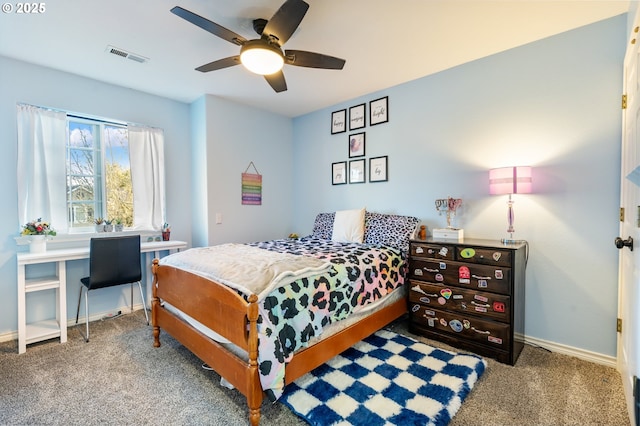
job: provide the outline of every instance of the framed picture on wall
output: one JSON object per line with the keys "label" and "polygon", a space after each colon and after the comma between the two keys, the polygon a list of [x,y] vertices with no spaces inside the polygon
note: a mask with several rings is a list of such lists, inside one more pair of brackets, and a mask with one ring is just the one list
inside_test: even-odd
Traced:
{"label": "framed picture on wall", "polygon": [[369,102],[369,106],[370,116],[370,125],[372,126],[378,124],[384,123],[389,121],[388,110],[388,97],[384,97]]}
{"label": "framed picture on wall", "polygon": [[364,183],[366,179],[365,168],[365,159],[361,159],[359,160],[355,160],[349,161],[349,183]]}
{"label": "framed picture on wall", "polygon": [[331,115],[331,134],[336,134],[346,132],[346,109],[342,109],[334,112]]}
{"label": "framed picture on wall", "polygon": [[346,162],[336,162],[332,164],[332,185],[338,185],[347,183],[346,170]]}
{"label": "framed picture on wall", "polygon": [[382,156],[380,157],[374,157],[369,159],[369,182],[382,182],[388,180],[388,156]]}
{"label": "framed picture on wall", "polygon": [[366,104],[363,103],[349,108],[349,130],[353,130],[363,128],[366,126]]}
{"label": "framed picture on wall", "polygon": [[354,134],[349,135],[349,142],[348,146],[349,158],[364,156],[365,154],[365,132]]}

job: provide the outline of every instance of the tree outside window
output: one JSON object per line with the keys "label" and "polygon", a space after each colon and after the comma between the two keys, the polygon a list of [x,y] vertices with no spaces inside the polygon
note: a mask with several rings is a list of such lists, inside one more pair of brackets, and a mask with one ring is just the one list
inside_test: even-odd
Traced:
{"label": "tree outside window", "polygon": [[112,220],[119,219],[126,227],[133,226],[133,195],[130,170],[128,136],[126,127],[106,123],[88,119],[69,117],[68,123],[67,162],[66,170],[67,178],[67,199],[69,228],[74,229],[91,227],[97,218]]}

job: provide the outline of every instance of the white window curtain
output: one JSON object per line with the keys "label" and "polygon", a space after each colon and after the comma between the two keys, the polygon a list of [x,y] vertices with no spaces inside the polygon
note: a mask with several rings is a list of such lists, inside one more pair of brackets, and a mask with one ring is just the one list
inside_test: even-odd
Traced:
{"label": "white window curtain", "polygon": [[128,134],[132,184],[134,197],[134,229],[141,230],[160,230],[165,220],[165,188],[164,165],[164,137],[161,129],[132,125],[128,125]]}
{"label": "white window curtain", "polygon": [[62,112],[49,110],[30,105],[17,104],[17,129],[18,155],[17,162],[18,208],[20,226],[32,220],[40,218],[49,222],[56,231],[64,233],[68,230],[66,211],[66,178],[65,169],[66,113]]}

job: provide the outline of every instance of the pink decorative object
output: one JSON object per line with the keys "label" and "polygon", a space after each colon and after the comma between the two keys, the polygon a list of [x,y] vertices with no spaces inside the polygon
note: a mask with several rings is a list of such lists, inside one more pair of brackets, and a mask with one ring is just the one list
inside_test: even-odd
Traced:
{"label": "pink decorative object", "polygon": [[437,199],[435,202],[436,209],[441,216],[444,212],[446,214],[447,222],[447,228],[453,229],[451,222],[453,216],[455,216],[456,212],[462,204],[462,199],[456,199],[449,197],[446,199]]}

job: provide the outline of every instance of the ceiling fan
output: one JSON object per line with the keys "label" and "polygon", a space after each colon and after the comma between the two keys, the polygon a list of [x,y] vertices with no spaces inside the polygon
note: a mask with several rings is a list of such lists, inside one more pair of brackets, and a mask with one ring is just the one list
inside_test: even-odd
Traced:
{"label": "ceiling fan", "polygon": [[286,0],[269,20],[257,19],[253,20],[253,28],[259,34],[260,38],[248,40],[232,31],[196,14],[178,6],[171,9],[172,13],[205,30],[231,43],[241,46],[239,55],[232,56],[214,61],[196,68],[197,71],[208,72],[233,66],[241,63],[252,72],[263,75],[271,87],[277,92],[287,91],[286,81],[281,67],[285,64],[304,67],[326,69],[343,69],[346,60],[322,54],[298,50],[288,50],[282,51],[282,47],[296,30],[307,12],[309,6],[304,0]]}

